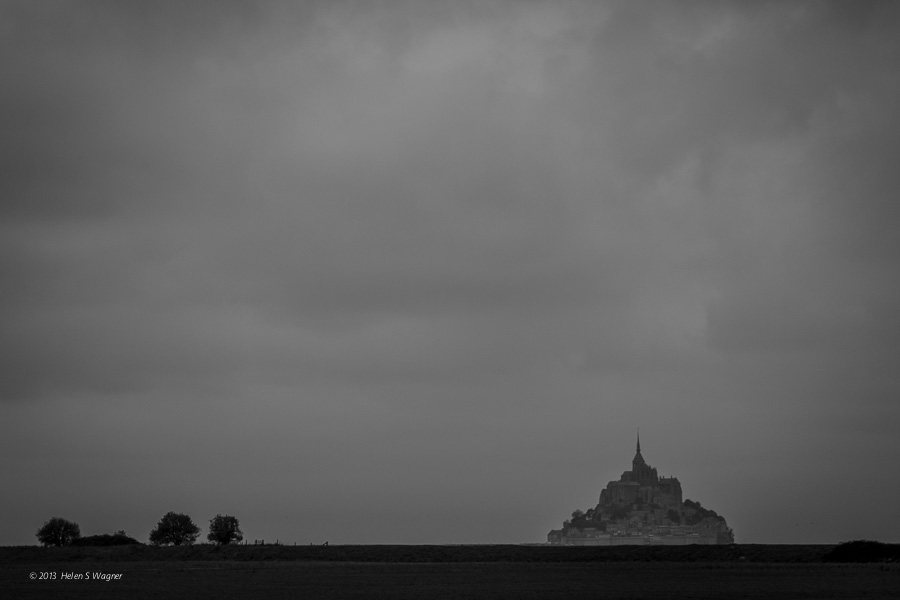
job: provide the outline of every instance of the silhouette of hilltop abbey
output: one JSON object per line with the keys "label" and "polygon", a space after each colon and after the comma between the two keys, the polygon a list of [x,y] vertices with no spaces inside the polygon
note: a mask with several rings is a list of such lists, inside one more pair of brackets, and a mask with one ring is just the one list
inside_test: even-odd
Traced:
{"label": "silhouette of hilltop abbey", "polygon": [[618,481],[610,481],[601,492],[598,505],[584,512],[576,510],[560,530],[552,530],[548,535],[548,543],[559,545],[612,545],[645,544],[679,545],[690,544],[734,544],[733,533],[723,517],[691,500],[683,500],[681,484],[676,477],[659,477],[656,469],[647,464],[642,455],[638,433],[636,453],[632,462],[632,470],[624,472]]}

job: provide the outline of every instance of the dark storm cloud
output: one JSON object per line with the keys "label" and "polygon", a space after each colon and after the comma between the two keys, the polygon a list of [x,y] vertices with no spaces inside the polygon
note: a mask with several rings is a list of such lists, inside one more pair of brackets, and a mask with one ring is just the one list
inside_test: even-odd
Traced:
{"label": "dark storm cloud", "polygon": [[[398,529],[371,529],[364,541],[520,541],[522,528],[505,520],[510,498],[478,504],[471,499],[519,495],[518,514],[553,513],[549,528],[621,470],[616,436],[638,424],[657,431],[658,466],[697,486],[695,495],[766,540],[784,540],[772,501],[751,491],[774,486],[800,494],[780,456],[798,456],[798,430],[811,463],[847,467],[877,442],[894,447],[884,423],[895,423],[900,330],[896,194],[898,11],[894,3],[379,3],[6,3],[0,9],[0,126],[0,278],[0,324],[5,470],[82,468],[113,448],[128,460],[108,464],[128,486],[117,494],[158,520],[172,495],[135,499],[129,490],[153,488],[160,465],[183,460],[168,476],[205,511],[216,498],[236,503],[275,531],[263,502],[250,492],[225,489],[204,473],[224,455],[249,482],[322,513],[321,536],[359,509],[355,499],[372,493],[367,509]],[[73,449],[54,467],[54,453],[29,453],[39,412],[51,410],[59,421],[49,432]],[[448,514],[432,533],[397,522],[423,523],[444,494]],[[826,469],[807,468],[802,485],[825,486]],[[484,519],[469,533],[453,533],[468,519]],[[91,498],[75,493],[70,504],[87,509]],[[834,530],[806,538],[834,542]],[[31,509],[56,510],[46,498]],[[136,482],[130,463],[149,479]],[[31,480],[31,497],[45,488]],[[840,491],[834,505],[853,500]],[[685,442],[685,430],[704,439]]]}

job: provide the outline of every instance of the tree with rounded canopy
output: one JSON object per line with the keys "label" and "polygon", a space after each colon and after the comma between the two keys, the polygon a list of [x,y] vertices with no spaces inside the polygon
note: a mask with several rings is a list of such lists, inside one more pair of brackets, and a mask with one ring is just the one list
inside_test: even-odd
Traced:
{"label": "tree with rounded canopy", "polygon": [[37,530],[36,535],[40,543],[45,546],[67,546],[80,537],[80,529],[78,524],[59,517],[54,517],[44,523],[42,527]]}
{"label": "tree with rounded canopy", "polygon": [[192,521],[188,515],[171,512],[169,512],[160,520],[155,529],[151,531],[149,539],[152,544],[157,545],[189,545],[193,544],[199,534],[200,530]]}
{"label": "tree with rounded canopy", "polygon": [[224,545],[234,542],[239,542],[243,540],[243,535],[240,529],[238,520],[236,517],[225,515],[225,516],[217,514],[216,517],[210,520],[210,530],[207,536],[208,540],[217,544]]}

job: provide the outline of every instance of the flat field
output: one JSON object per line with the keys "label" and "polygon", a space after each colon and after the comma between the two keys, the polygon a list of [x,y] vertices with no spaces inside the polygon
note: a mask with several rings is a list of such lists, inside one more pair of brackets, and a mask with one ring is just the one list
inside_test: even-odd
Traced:
{"label": "flat field", "polygon": [[[74,549],[0,548],[0,597],[19,599],[44,598],[132,598],[136,600],[162,598],[237,598],[275,600],[282,598],[384,598],[437,600],[454,598],[479,599],[528,599],[559,598],[582,599],[689,599],[733,598],[738,599],[824,599],[848,598],[900,599],[900,564],[888,563],[758,562],[745,559],[686,562],[631,560],[596,560],[600,555],[574,548],[569,560],[544,560],[566,555],[540,552],[551,548],[530,548],[522,554],[510,546],[510,560],[504,560],[503,547],[481,552],[482,560],[445,560],[449,557],[470,558],[479,548],[446,552],[442,562],[418,562],[415,546],[382,548],[383,557],[394,561],[379,561],[378,547],[333,547],[327,551],[308,549],[317,559],[285,559],[277,554],[292,555],[288,548],[261,556],[250,547],[211,560],[212,549],[85,549],[73,554]],[[365,556],[360,562],[344,559],[355,548]],[[94,579],[94,574],[122,574],[117,580]],[[422,547],[422,555],[427,557],[439,547]],[[407,558],[395,560],[399,547]]]}

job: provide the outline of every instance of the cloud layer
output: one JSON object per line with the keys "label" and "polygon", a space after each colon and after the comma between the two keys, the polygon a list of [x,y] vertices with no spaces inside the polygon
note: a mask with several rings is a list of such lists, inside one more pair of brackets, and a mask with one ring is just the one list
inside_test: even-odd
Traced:
{"label": "cloud layer", "polygon": [[[741,542],[816,542],[858,537],[900,540],[880,499],[900,491],[884,473],[896,452],[900,298],[896,155],[900,153],[897,9],[892,3],[664,4],[603,3],[316,3],[93,5],[5,2],[0,7],[0,74],[3,78],[0,198],[0,403],[3,471],[16,491],[2,501],[27,524],[2,543],[30,543],[32,530],[59,511],[89,530],[148,529],[168,510],[237,513],[249,536],[352,542],[534,542],[576,508],[594,504],[600,488],[627,467],[635,427],[644,427],[649,462],[682,480],[687,495],[727,516]],[[852,505],[859,521],[835,523],[835,510]],[[810,490],[834,490],[809,509]]]}

